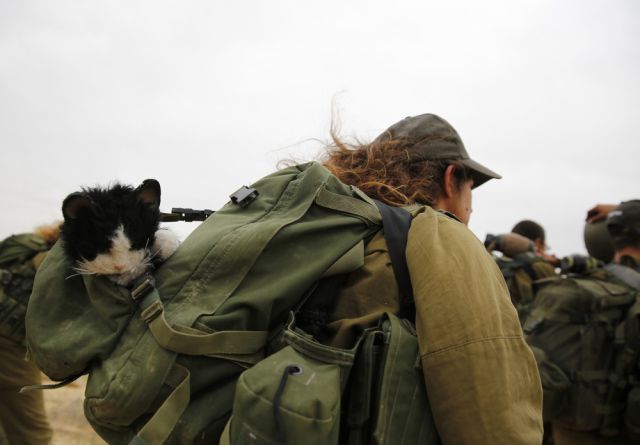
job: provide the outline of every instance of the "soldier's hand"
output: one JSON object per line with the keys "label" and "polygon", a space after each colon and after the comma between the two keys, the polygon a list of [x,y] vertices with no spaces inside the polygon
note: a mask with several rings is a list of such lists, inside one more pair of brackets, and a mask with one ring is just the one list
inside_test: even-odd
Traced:
{"label": "soldier's hand", "polygon": [[599,221],[604,220],[611,211],[615,209],[616,205],[614,204],[598,204],[591,209],[587,213],[586,221],[590,223]]}

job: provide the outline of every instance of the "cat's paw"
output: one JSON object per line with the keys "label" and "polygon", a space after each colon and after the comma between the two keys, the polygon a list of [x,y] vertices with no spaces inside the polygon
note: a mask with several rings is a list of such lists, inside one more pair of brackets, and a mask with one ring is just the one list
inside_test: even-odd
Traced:
{"label": "cat's paw", "polygon": [[153,257],[164,261],[176,251],[180,243],[178,236],[172,231],[166,228],[161,228],[155,232],[155,241],[152,249]]}

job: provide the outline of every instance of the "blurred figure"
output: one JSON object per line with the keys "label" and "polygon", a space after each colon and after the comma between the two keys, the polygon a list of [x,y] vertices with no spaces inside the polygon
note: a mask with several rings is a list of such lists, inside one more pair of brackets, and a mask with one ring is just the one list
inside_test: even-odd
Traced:
{"label": "blurred figure", "polygon": [[59,232],[59,223],[37,228],[34,232],[10,236],[0,243],[0,428],[0,444],[21,445],[49,444],[52,436],[52,431],[46,416],[42,391],[31,391],[19,393],[21,387],[41,383],[41,373],[34,363],[27,359],[24,318],[36,271],[42,263],[48,251],[58,238]]}
{"label": "blurred figure", "polygon": [[[537,296],[531,315],[525,323],[525,332],[538,361],[545,394],[544,418],[553,422],[554,445],[600,445],[640,443],[640,376],[640,301],[637,296],[640,289],[640,200],[629,200],[616,206],[600,204],[589,210],[587,217],[588,224],[604,223],[613,249],[612,261],[606,265],[601,262],[582,271],[569,273],[543,288]],[[585,242],[594,242],[592,233],[585,237]]]}
{"label": "blurred figure", "polygon": [[[618,271],[626,276],[636,276],[628,271],[640,272],[640,200],[631,200],[622,203],[609,212],[606,219],[608,231],[613,243],[614,253],[613,263],[609,268],[613,271]],[[629,283],[634,285],[638,282]],[[640,286],[633,286],[639,289]]]}
{"label": "blurred figure", "polygon": [[[485,246],[494,258],[507,284],[512,302],[518,312],[521,325],[528,315],[540,281],[556,275],[555,266],[559,264],[559,260],[555,256],[546,254],[545,232],[541,225],[529,220],[523,220],[514,226],[511,233],[496,235],[487,235]],[[503,255],[498,255],[494,253],[499,251]]]}
{"label": "blurred figure", "polygon": [[555,255],[547,253],[549,248],[546,242],[546,234],[544,228],[539,224],[531,220],[522,220],[515,225],[510,232],[521,235],[533,241],[535,254],[540,257],[546,260],[550,263],[555,266],[559,265],[559,260]]}

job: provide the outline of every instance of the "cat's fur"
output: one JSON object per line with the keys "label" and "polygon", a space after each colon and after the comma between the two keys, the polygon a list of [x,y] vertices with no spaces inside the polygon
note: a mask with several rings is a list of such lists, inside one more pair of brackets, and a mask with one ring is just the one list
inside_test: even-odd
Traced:
{"label": "cat's fur", "polygon": [[74,262],[74,269],[81,274],[106,275],[118,284],[126,286],[143,273],[155,262],[165,260],[177,249],[179,242],[178,237],[169,230],[159,228],[160,216],[160,184],[155,179],[148,179],[135,189],[131,186],[116,184],[106,188],[83,188],[81,192],[72,193],[64,200],[62,208],[64,219],[61,232],[65,254]]}

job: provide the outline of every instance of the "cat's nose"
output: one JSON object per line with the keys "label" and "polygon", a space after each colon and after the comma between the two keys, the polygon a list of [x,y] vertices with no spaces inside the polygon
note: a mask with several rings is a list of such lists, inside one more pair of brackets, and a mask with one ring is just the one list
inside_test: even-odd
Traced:
{"label": "cat's nose", "polygon": [[122,264],[116,264],[115,263],[114,268],[117,272],[120,272],[124,270],[125,268],[126,267]]}

